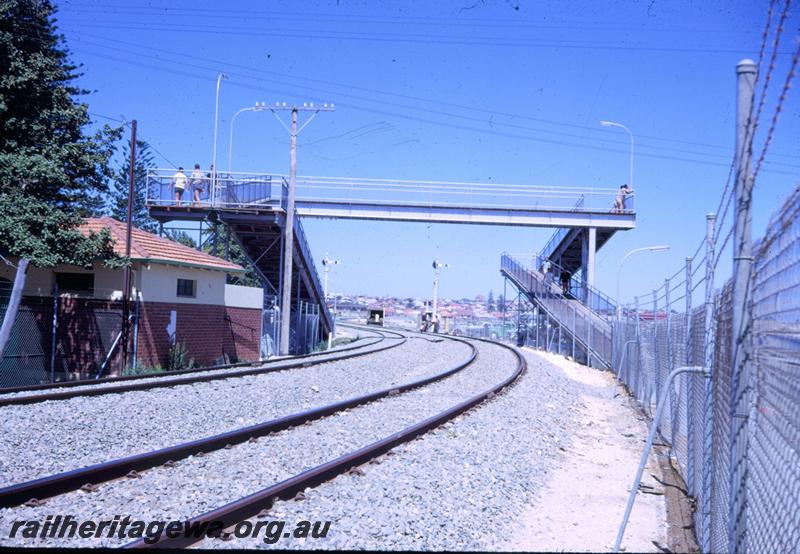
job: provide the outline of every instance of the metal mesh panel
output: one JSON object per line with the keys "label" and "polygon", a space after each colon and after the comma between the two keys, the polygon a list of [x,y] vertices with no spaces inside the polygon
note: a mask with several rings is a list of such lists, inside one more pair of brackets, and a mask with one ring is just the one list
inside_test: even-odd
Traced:
{"label": "metal mesh panel", "polygon": [[22,386],[49,382],[50,378],[49,369],[50,363],[48,350],[50,337],[47,333],[46,324],[38,318],[34,309],[21,305],[14,323],[9,341],[0,360],[0,387]]}
{"label": "metal mesh panel", "polygon": [[750,411],[749,425],[748,476],[746,487],[746,538],[748,549],[753,552],[800,552],[800,364],[800,247],[800,222],[796,216],[800,205],[800,188],[772,221],[765,241],[757,251],[753,287],[753,323],[755,408]]}
{"label": "metal mesh panel", "polygon": [[732,392],[732,321],[733,317],[732,304],[732,281],[728,281],[717,301],[715,357],[715,365],[713,369],[713,425],[711,481],[712,495],[710,500],[711,534],[710,538],[712,551],[718,552],[727,551],[728,508],[730,499],[729,486],[730,449],[731,445],[730,399]]}
{"label": "metal mesh panel", "polygon": [[[732,418],[734,392],[733,343],[733,280],[692,310],[687,304],[695,290],[713,280],[713,274],[702,275],[701,262],[687,265],[686,282],[669,286],[680,274],[673,275],[653,298],[638,299],[636,308],[622,311],[622,318],[612,323],[609,360],[618,378],[651,416],[671,371],[683,366],[709,366],[710,378],[687,374],[678,377],[668,395],[669,404],[658,429],[669,446],[696,505],[695,528],[702,550],[709,552],[800,552],[800,217],[800,187],[772,219],[766,237],[757,245],[750,287],[752,303],[752,366],[741,375],[746,375],[754,403]],[[592,332],[601,327],[588,313],[570,308],[569,302],[549,294],[535,273],[518,267],[504,257],[504,270],[520,287],[536,293],[539,304],[592,348],[604,349],[603,343],[592,340]],[[731,492],[732,468],[745,467],[744,485]],[[744,426],[747,446],[732,448],[733,429]],[[710,249],[705,258],[715,261],[703,267],[709,272],[718,261]],[[546,344],[552,344],[553,328],[543,329]]]}

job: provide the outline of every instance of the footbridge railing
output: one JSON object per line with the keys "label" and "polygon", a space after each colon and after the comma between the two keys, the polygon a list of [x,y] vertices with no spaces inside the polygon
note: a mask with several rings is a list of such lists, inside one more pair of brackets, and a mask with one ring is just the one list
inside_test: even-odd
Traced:
{"label": "footbridge railing", "polygon": [[[602,214],[635,215],[634,205],[626,206],[626,210],[614,212],[615,189],[605,188],[547,186],[493,183],[429,181],[351,178],[297,175],[296,180],[296,200],[299,206],[379,206],[387,209],[407,207],[435,207],[446,209],[502,210],[520,211],[531,210],[578,214]],[[265,205],[281,206],[281,186],[288,176],[275,173],[218,173],[214,176],[207,170],[194,170],[189,168],[180,173],[173,169],[149,169],[146,202],[148,206],[194,205],[199,207],[232,208],[258,207]]]}

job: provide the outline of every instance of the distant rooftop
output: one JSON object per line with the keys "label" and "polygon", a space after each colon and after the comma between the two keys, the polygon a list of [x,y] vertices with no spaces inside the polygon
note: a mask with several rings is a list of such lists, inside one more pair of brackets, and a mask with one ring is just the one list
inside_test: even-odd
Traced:
{"label": "distant rooftop", "polygon": [[[222,271],[233,273],[240,273],[246,271],[242,266],[208,254],[137,228],[133,227],[131,237],[131,259],[138,261]],[[126,224],[107,216],[99,218],[88,218],[84,224],[80,226],[80,231],[85,234],[92,232],[98,232],[105,228],[109,229],[114,242],[114,251],[117,255],[124,256],[126,251]]]}

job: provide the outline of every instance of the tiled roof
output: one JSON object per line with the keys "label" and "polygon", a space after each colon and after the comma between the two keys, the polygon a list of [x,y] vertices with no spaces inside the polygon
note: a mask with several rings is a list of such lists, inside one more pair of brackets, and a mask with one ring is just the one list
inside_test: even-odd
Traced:
{"label": "tiled roof", "polygon": [[[139,261],[194,267],[232,272],[241,272],[245,271],[242,266],[208,254],[137,228],[132,227],[131,259]],[[109,229],[114,242],[114,250],[117,255],[124,256],[126,249],[126,224],[109,217],[89,218],[80,227],[81,233],[98,232],[105,228]]]}

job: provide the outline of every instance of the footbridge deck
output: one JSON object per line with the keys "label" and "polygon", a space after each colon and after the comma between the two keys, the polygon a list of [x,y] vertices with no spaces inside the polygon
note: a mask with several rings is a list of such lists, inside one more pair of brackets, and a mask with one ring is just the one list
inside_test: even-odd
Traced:
{"label": "footbridge deck", "polygon": [[[613,206],[616,191],[612,189],[554,187],[483,183],[414,181],[298,176],[296,180],[296,211],[300,217],[497,225],[627,230],[635,227],[635,211],[632,205],[624,211],[614,211]],[[236,174],[217,177],[215,186],[211,187],[207,178],[200,179],[196,186],[203,192],[195,206],[219,210],[261,210],[268,206],[281,210],[284,202],[283,189],[287,176],[278,174]],[[155,170],[150,172],[147,204],[151,209],[176,206],[174,170]],[[185,197],[180,200],[183,205],[191,204],[194,183],[187,177]]]}

